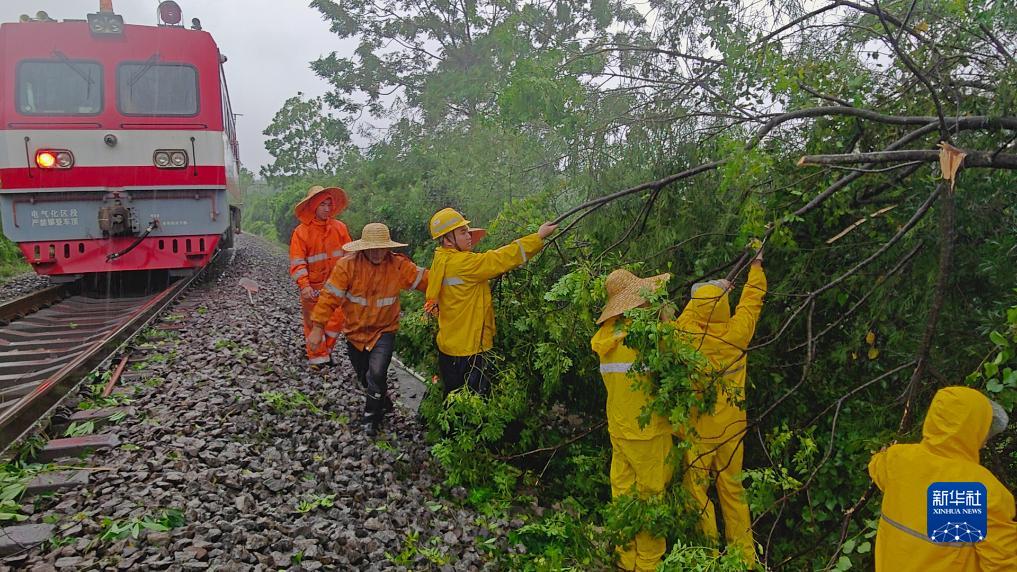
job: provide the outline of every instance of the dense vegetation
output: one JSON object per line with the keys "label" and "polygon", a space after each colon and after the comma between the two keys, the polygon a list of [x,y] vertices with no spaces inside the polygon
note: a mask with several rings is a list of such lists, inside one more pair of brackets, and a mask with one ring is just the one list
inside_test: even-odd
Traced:
{"label": "dense vegetation", "polygon": [[0,236],[0,280],[5,279],[11,276],[19,273],[28,271],[29,267],[26,263],[23,255],[16,245],[5,237]]}
{"label": "dense vegetation", "polygon": [[[1012,408],[1017,402],[1017,154],[1017,61],[1017,13],[1009,2],[944,0],[863,2],[652,1],[642,11],[625,3],[604,1],[424,3],[313,0],[336,34],[361,42],[352,57],[333,53],[311,64],[334,87],[322,102],[295,96],[267,130],[276,162],[262,171],[267,183],[248,198],[248,228],[286,241],[294,224],[291,208],[310,182],[339,184],[349,192],[352,206],[344,217],[355,235],[368,220],[385,221],[421,264],[431,260],[425,221],[438,208],[452,205],[492,231],[487,248],[534,230],[540,221],[567,212],[560,236],[530,264],[494,283],[499,330],[495,347],[498,387],[490,400],[458,394],[443,408],[431,394],[424,407],[449,484],[466,486],[469,500],[488,516],[522,513],[526,524],[510,532],[510,540],[527,548],[496,556],[514,569],[598,568],[610,560],[609,545],[645,525],[668,534],[668,569],[737,569],[738,564],[705,548],[682,502],[680,487],[654,502],[610,501],[603,389],[589,345],[607,271],[625,264],[641,275],[671,271],[670,301],[680,306],[694,280],[726,274],[752,236],[766,240],[770,291],[750,358],[745,477],[763,564],[772,569],[844,569],[870,566],[878,504],[865,469],[870,453],[893,441],[917,441],[925,408],[937,387],[967,382]],[[419,296],[409,295],[398,351],[423,371],[434,372],[433,324],[421,317]],[[1017,486],[1017,433],[1012,429],[991,443],[983,460],[1012,488]],[[941,179],[939,141],[968,152],[954,183]],[[330,146],[312,144],[315,124],[329,126]],[[359,129],[372,143],[360,152],[352,147],[349,134]],[[299,149],[333,150],[309,160]]]}

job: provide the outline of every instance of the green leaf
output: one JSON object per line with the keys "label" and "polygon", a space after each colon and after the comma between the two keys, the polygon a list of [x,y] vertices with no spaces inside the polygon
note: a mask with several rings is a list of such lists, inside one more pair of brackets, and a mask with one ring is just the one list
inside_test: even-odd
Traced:
{"label": "green leaf", "polygon": [[989,335],[990,340],[995,344],[1000,347],[1007,347],[1008,343],[1007,339],[1003,335],[997,331],[992,331]]}
{"label": "green leaf", "polygon": [[1017,388],[1017,371],[1010,368],[1006,368],[1003,372],[1002,380],[1002,384],[1007,387],[1013,388]]}
{"label": "green leaf", "polygon": [[851,569],[853,565],[850,559],[846,556],[841,556],[838,561],[835,567],[835,570],[842,571]]}
{"label": "green leaf", "polygon": [[21,481],[16,483],[7,485],[0,489],[0,502],[9,501],[13,501],[18,498],[19,498],[26,488],[25,484]]}

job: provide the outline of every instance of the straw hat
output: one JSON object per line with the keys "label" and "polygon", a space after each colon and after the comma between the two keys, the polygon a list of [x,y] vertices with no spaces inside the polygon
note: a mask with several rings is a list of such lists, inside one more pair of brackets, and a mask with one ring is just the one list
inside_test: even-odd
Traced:
{"label": "straw hat", "polygon": [[640,278],[625,269],[618,269],[609,274],[605,283],[608,298],[604,308],[596,323],[600,324],[611,318],[622,314],[626,311],[638,307],[646,302],[640,293],[646,291],[654,291],[662,284],[670,279],[671,274],[667,273],[647,278]]}
{"label": "straw hat", "polygon": [[381,223],[369,223],[364,226],[360,239],[346,244],[342,248],[348,252],[356,252],[364,250],[379,248],[397,248],[407,246],[406,244],[395,242],[391,240],[390,231],[388,227]]}
{"label": "straw hat", "polygon": [[[308,190],[307,194],[294,208],[294,213],[301,222],[314,217],[313,207],[311,209],[312,199],[323,193],[327,193],[328,198],[332,200],[333,207],[331,216],[335,216],[344,211],[348,204],[348,198],[345,192],[341,188],[335,187],[325,187],[318,185],[314,185]],[[315,208],[318,203],[314,201]]]}
{"label": "straw hat", "polygon": [[487,233],[486,229],[469,227],[470,221],[466,219],[461,213],[451,208],[444,208],[433,215],[429,222],[429,231],[432,239],[437,239],[454,230],[461,227],[467,227],[470,234],[473,244],[478,243]]}

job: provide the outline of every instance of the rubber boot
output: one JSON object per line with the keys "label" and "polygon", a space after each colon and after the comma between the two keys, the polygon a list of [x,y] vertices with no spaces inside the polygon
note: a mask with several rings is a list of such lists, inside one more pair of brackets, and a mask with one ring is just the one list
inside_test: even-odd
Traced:
{"label": "rubber boot", "polygon": [[364,420],[364,430],[367,435],[372,437],[376,435],[381,424],[382,419],[384,415],[385,399],[385,395],[380,393],[374,393],[368,392],[366,402]]}

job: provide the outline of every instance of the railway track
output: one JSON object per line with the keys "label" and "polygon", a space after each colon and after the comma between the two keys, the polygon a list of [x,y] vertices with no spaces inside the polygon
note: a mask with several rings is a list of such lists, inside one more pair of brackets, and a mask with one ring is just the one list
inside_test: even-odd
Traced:
{"label": "railway track", "polygon": [[190,277],[177,281],[162,291],[146,296],[104,299],[75,295],[69,287],[52,287],[0,305],[0,322],[7,322],[0,330],[0,451],[5,450],[29,431],[41,419],[45,418],[96,367],[107,359],[171,305],[208,271],[218,259],[218,255],[210,263]]}

